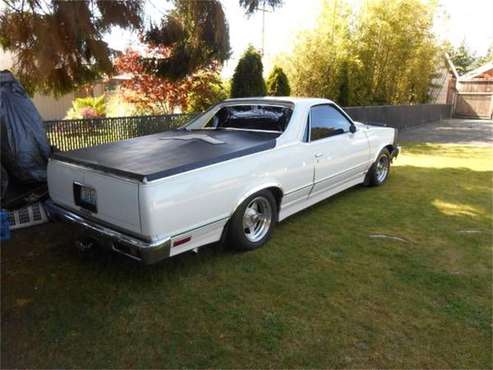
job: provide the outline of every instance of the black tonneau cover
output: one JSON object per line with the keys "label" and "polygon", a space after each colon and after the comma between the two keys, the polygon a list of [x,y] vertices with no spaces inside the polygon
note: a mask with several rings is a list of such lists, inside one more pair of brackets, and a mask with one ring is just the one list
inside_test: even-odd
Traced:
{"label": "black tonneau cover", "polygon": [[280,133],[258,132],[235,130],[174,130],[156,134],[72,151],[53,153],[52,158],[58,160],[76,164],[133,179],[151,181],[220,162],[273,148]]}

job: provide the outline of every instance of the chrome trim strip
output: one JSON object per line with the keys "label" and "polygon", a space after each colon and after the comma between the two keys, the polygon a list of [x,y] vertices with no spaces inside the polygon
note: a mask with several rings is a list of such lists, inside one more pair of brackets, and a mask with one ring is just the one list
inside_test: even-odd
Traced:
{"label": "chrome trim strip", "polygon": [[312,187],[314,185],[313,182],[307,185],[302,186],[298,188],[293,189],[295,190],[290,190],[290,191],[284,194],[285,195],[289,195],[302,190],[308,187]]}
{"label": "chrome trim strip", "polygon": [[316,196],[322,194],[322,193],[330,191],[339,186],[341,186],[349,182],[353,181],[363,174],[361,173],[356,173],[349,177],[344,181],[344,183],[339,182],[333,183],[327,187],[325,188],[319,189],[319,190],[315,192],[310,194],[310,197]]}
{"label": "chrome trim strip", "polygon": [[184,234],[187,234],[202,228],[221,222],[230,218],[230,216],[226,216],[228,217],[223,217],[206,223],[192,228],[179,233],[175,234],[171,236],[171,239],[175,238]]}
{"label": "chrome trim strip", "polygon": [[[358,165],[340,172],[334,175],[329,176],[322,179],[320,179],[310,184],[299,187],[284,194],[285,195],[289,195],[298,191],[305,189],[305,188],[313,186],[325,181],[335,178],[338,176],[343,175],[350,171],[359,170],[360,168],[358,167],[368,167],[367,164],[361,164],[363,165]],[[352,174],[348,176],[348,181],[352,178]],[[358,173],[355,173],[355,175],[359,175],[359,171]]]}
{"label": "chrome trim strip", "polygon": [[[366,164],[362,164],[358,165],[342,171],[336,174],[334,174],[318,180],[314,183],[314,185],[322,182],[327,181],[342,175],[346,175],[348,172],[357,171],[358,171],[356,174],[359,174],[359,171],[364,172],[368,167],[368,165]],[[351,178],[352,174],[350,174],[346,177]]]}

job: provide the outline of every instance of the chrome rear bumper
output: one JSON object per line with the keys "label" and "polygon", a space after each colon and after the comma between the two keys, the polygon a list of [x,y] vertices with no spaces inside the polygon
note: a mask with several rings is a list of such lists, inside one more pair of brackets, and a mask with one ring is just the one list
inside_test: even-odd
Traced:
{"label": "chrome rear bumper", "polygon": [[88,219],[82,216],[55,204],[50,200],[45,202],[44,206],[50,218],[60,220],[77,224],[90,233],[104,245],[121,254],[146,264],[152,264],[160,261],[170,256],[170,247],[171,243],[169,237],[150,241],[146,241],[126,234]]}

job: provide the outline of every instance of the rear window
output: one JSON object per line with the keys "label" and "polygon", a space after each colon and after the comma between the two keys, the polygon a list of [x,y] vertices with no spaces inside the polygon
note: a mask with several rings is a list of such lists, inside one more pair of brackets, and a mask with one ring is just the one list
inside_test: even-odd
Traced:
{"label": "rear window", "polygon": [[204,128],[225,129],[263,130],[268,131],[283,132],[286,128],[292,113],[291,109],[283,106],[263,105],[239,105],[235,106],[229,106],[221,108],[207,123]]}

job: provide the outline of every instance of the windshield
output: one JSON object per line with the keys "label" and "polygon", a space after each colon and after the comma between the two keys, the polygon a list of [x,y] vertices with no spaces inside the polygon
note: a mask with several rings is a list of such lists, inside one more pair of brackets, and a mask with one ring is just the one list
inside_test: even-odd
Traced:
{"label": "windshield", "polygon": [[278,132],[283,132],[286,128],[292,113],[292,109],[284,106],[253,104],[241,104],[222,107],[208,120],[202,128],[207,129],[230,129],[253,130],[271,131]]}

